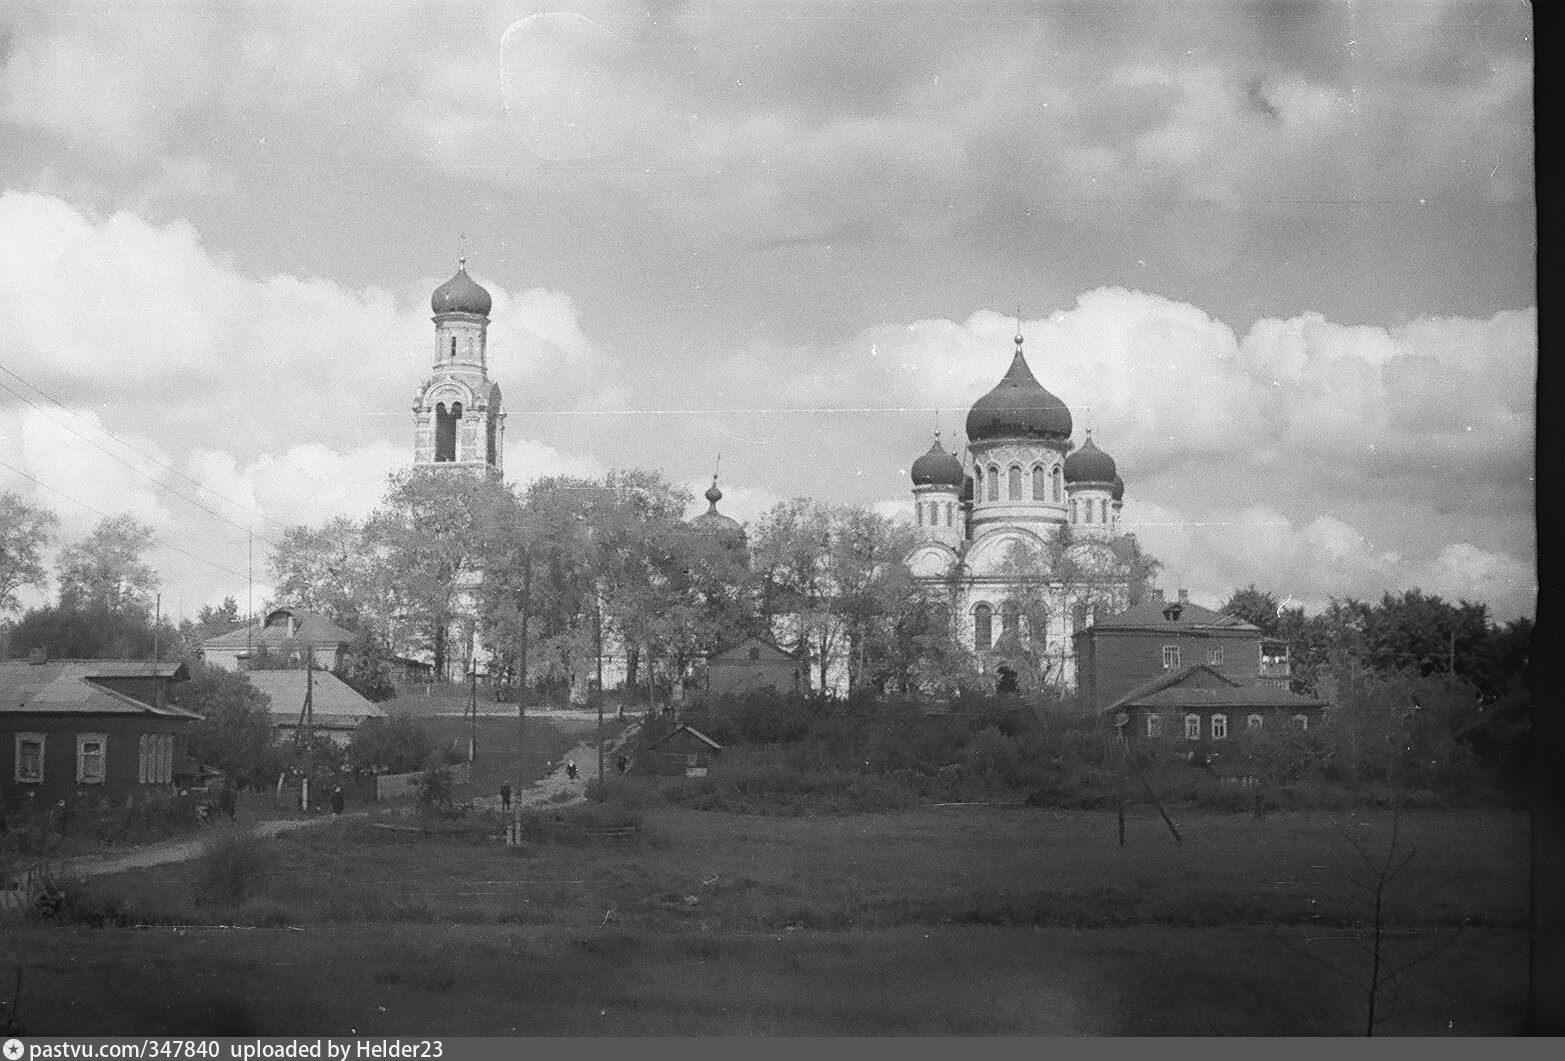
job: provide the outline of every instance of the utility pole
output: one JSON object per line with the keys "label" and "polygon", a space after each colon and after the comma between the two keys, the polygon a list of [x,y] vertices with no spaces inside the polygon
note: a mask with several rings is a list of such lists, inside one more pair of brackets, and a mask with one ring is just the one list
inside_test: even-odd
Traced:
{"label": "utility pole", "polygon": [[154,689],[154,705],[161,709],[162,701],[162,691],[161,684],[158,679],[160,656],[161,595],[159,592],[155,598],[154,649],[153,685]]}
{"label": "utility pole", "polygon": [[604,735],[603,728],[604,718],[603,699],[604,695],[603,680],[603,640],[601,591],[595,589],[596,617],[596,649],[597,713],[597,744],[598,758],[599,800],[605,799],[606,793],[606,776],[604,772]]}
{"label": "utility pole", "polygon": [[477,661],[474,657],[470,662],[470,692],[468,709],[470,722],[469,749],[468,761],[470,765],[475,761],[476,755],[477,720],[476,697],[476,681]]}

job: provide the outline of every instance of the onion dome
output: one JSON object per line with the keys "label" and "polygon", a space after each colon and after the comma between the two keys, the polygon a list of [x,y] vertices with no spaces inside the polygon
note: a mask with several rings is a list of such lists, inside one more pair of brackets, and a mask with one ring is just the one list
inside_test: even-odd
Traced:
{"label": "onion dome", "polygon": [[942,448],[937,430],[931,448],[914,462],[911,469],[912,482],[916,486],[938,485],[959,488],[962,484],[964,472],[961,462],[952,454]]}
{"label": "onion dome", "polygon": [[440,314],[458,312],[487,316],[491,310],[492,302],[490,294],[466,273],[465,258],[460,260],[458,272],[449,280],[434,290],[431,299],[433,313]]}
{"label": "onion dome", "polygon": [[1019,334],[1015,338],[1016,348],[1012,363],[999,384],[975,403],[967,415],[966,432],[970,442],[1012,437],[1067,440],[1072,432],[1072,416],[1062,400],[1042,387],[1029,369],[1022,350],[1023,337]]}
{"label": "onion dome", "polygon": [[689,521],[690,525],[696,530],[712,535],[729,544],[743,545],[747,537],[742,525],[736,520],[717,511],[717,503],[724,497],[717,484],[717,478],[714,474],[712,486],[705,491],[704,495],[709,504],[708,510]]}
{"label": "onion dome", "polygon": [[1113,480],[1112,499],[1115,503],[1122,502],[1124,491],[1124,483],[1121,477],[1116,474]]}
{"label": "onion dome", "polygon": [[1063,467],[1065,480],[1069,483],[1112,483],[1118,478],[1116,465],[1113,459],[1095,445],[1089,428],[1084,445],[1066,457]]}

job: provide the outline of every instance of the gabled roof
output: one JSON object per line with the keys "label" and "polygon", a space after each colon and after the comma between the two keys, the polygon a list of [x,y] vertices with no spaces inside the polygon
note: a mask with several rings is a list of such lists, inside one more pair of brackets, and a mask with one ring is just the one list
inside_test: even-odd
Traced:
{"label": "gabled roof", "polygon": [[[737,642],[732,643],[712,653],[710,660],[717,661],[751,645],[756,645],[768,648],[777,653],[791,662],[797,662],[795,655],[787,651],[770,638],[758,636],[749,636]],[[754,662],[748,660],[742,662]]]}
{"label": "gabled roof", "polygon": [[1185,630],[1208,628],[1260,633],[1259,628],[1236,616],[1220,614],[1196,604],[1164,601],[1153,597],[1117,614],[1097,619],[1092,629]]}
{"label": "gabled roof", "polygon": [[158,706],[121,691],[104,686],[98,681],[126,678],[163,678],[169,681],[185,681],[189,675],[184,665],[122,660],[60,660],[39,664],[22,661],[0,661],[0,716],[8,714],[89,714],[144,715],[159,717],[197,719],[202,716],[183,708],[165,704]]}
{"label": "gabled roof", "polygon": [[[261,624],[241,628],[207,639],[202,648],[242,649],[248,646],[280,647],[286,645],[309,647],[344,644],[352,641],[355,635],[320,614],[299,608],[278,608],[269,613]],[[287,620],[290,615],[295,621],[295,635],[290,639],[287,630]]]}
{"label": "gabled roof", "polygon": [[1111,713],[1131,708],[1174,710],[1212,708],[1241,709],[1251,707],[1318,709],[1325,707],[1324,703],[1278,687],[1243,683],[1223,674],[1206,664],[1195,664],[1188,667],[1161,675],[1135,688],[1104,710]]}
{"label": "gabled roof", "polygon": [[[369,717],[385,717],[385,711],[328,671],[315,670],[313,674],[312,715],[317,726],[352,726]],[[288,670],[252,670],[245,672],[252,685],[271,698],[270,713],[277,724],[296,724],[302,712],[308,679],[306,669]]]}
{"label": "gabled roof", "polygon": [[662,743],[669,740],[682,731],[687,732],[714,750],[721,750],[722,745],[696,730],[687,724],[680,724],[674,729],[651,743],[648,747],[653,748]]}

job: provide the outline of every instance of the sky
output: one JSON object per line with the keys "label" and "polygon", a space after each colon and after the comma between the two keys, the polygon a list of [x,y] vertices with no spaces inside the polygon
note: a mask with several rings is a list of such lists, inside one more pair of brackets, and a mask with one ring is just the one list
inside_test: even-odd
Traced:
{"label": "sky", "polygon": [[1161,0],[1157,2],[394,2],[390,1],[0,3],[0,487],[59,514],[61,543],[124,511],[153,526],[165,612],[187,616],[227,595],[262,606],[271,546],[288,527],[367,515],[412,452],[412,403],[435,355],[428,297],[461,257],[493,296],[489,367],[505,393],[507,480],[650,467],[699,494],[720,456],[724,511],[750,523],[775,501],[805,495],[911,518],[909,467],[938,429],[956,448],[967,408],[1005,372],[1019,324],[1032,370],[1115,460],[1126,485],[1123,523],[1164,566],[1161,583],[1211,607],[1250,583],[1303,607],[1412,589],[1486,603],[1499,621],[1535,612],[1534,474],[1536,327],[1531,10],[1518,0]]}

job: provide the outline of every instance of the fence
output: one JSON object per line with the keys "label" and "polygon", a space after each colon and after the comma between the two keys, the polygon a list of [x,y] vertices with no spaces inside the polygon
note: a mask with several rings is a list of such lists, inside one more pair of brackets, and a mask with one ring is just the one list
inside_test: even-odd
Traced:
{"label": "fence", "polygon": [[[423,771],[391,775],[378,775],[375,779],[375,800],[380,802],[402,798],[411,798],[416,794],[417,782]],[[460,784],[467,783],[470,778],[471,767],[469,763],[461,763],[446,768],[449,772],[453,783]]]}

